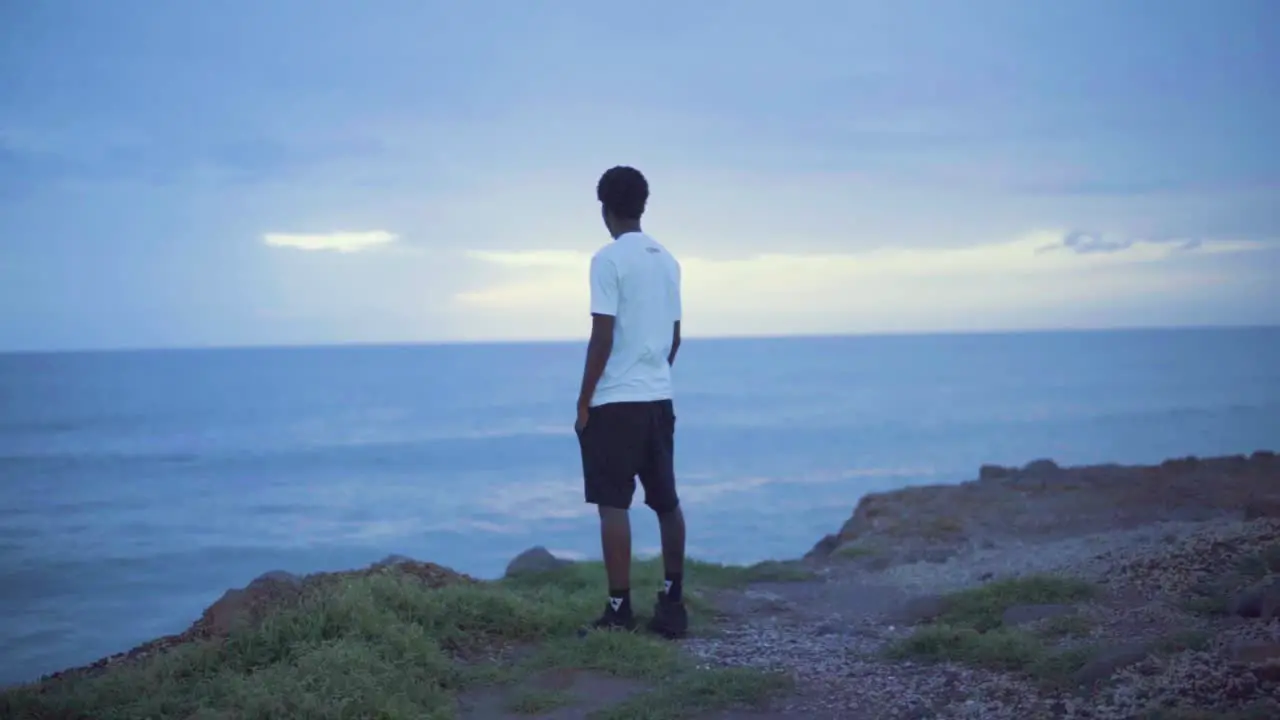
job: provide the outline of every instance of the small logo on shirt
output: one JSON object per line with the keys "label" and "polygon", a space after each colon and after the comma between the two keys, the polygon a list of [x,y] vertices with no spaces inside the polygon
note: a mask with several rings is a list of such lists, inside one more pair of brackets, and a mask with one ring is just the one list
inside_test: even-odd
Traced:
{"label": "small logo on shirt", "polygon": [[659,253],[662,251],[658,248],[654,247],[647,247],[645,248],[648,253],[655,254]]}

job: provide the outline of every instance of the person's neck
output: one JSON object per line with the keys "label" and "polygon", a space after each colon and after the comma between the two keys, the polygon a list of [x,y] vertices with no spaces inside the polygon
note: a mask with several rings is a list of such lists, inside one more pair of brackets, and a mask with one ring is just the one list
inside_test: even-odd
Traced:
{"label": "person's neck", "polygon": [[615,240],[628,233],[637,233],[642,232],[641,227],[639,222],[635,222],[633,223],[629,223],[616,229],[616,231],[613,235]]}

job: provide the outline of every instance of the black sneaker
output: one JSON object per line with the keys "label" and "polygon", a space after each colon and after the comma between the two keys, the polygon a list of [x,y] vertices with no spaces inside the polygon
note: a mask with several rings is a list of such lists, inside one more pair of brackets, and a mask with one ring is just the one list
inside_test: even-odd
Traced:
{"label": "black sneaker", "polygon": [[648,624],[648,630],[669,639],[678,639],[683,638],[687,635],[688,627],[688,617],[686,609],[683,603],[670,601],[665,592],[660,591],[657,595],[652,617]]}
{"label": "black sneaker", "polygon": [[614,609],[612,603],[607,603],[602,615],[589,625],[579,631],[579,635],[585,635],[592,630],[621,631],[630,632],[636,630],[636,622],[633,614],[630,609],[620,612]]}

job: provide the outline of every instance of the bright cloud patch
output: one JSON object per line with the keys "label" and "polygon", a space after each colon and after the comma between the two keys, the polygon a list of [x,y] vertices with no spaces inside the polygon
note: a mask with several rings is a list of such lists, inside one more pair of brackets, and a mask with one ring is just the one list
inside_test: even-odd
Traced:
{"label": "bright cloud patch", "polygon": [[344,253],[355,253],[391,244],[398,239],[398,235],[382,230],[361,232],[339,232],[324,234],[300,234],[268,233],[263,236],[263,241],[269,246],[311,251],[326,251]]}
{"label": "bright cloud patch", "polygon": [[[726,331],[756,332],[885,329],[901,326],[957,326],[980,319],[1044,312],[1160,296],[1173,297],[1225,281],[1202,262],[1178,261],[1265,249],[1267,244],[1241,241],[1096,241],[1084,252],[1076,234],[1045,230],[1008,242],[957,248],[919,248],[891,247],[847,253],[760,255],[743,259],[715,260],[691,256],[682,257],[686,311]],[[467,255],[490,268],[490,283],[453,296],[455,309],[483,312],[543,333],[572,332],[580,326],[587,306],[589,253],[536,250],[530,251],[472,252]],[[800,328],[797,324],[814,323],[812,328]]]}

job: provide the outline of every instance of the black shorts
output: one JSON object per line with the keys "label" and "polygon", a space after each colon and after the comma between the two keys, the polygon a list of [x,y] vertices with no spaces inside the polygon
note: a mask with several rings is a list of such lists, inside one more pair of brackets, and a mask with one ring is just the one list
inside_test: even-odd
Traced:
{"label": "black shorts", "polygon": [[628,509],[632,503],[637,475],[645,492],[645,504],[661,514],[679,507],[673,466],[675,417],[672,400],[647,402],[621,402],[604,404],[590,409],[586,426],[578,435],[582,458],[586,502],[604,507]]}

